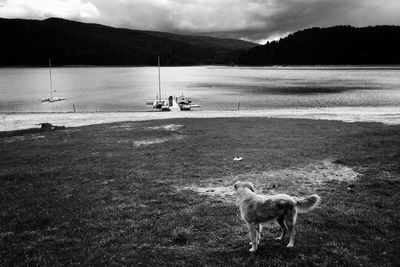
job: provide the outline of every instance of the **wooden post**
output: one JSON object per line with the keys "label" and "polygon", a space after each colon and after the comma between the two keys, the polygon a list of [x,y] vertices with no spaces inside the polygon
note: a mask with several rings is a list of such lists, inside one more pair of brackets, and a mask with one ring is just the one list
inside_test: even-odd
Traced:
{"label": "wooden post", "polygon": [[53,99],[53,95],[52,80],[51,65],[51,60],[49,57],[49,73],[50,85],[51,95],[50,93],[51,100]]}
{"label": "wooden post", "polygon": [[161,90],[160,75],[160,58],[158,55],[158,72],[159,88],[159,93],[158,100],[161,100]]}

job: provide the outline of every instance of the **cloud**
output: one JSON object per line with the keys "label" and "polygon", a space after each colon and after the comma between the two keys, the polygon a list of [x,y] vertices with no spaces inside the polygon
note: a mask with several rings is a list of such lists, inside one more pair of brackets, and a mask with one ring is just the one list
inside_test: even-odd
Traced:
{"label": "cloud", "polygon": [[381,24],[400,24],[400,0],[394,0],[111,0],[92,0],[88,1],[80,0],[11,0],[5,1],[2,8],[0,5],[0,17],[41,18],[52,16],[94,22],[117,27],[145,30],[165,31],[183,34],[195,34],[242,39],[263,42],[267,40],[275,39],[301,29],[315,26],[322,27],[347,24],[357,26],[363,26]]}
{"label": "cloud", "polygon": [[92,2],[84,2],[80,0],[3,0],[3,2],[0,6],[0,17],[9,18],[21,18],[42,19],[50,17],[57,17],[69,19],[86,20],[96,19],[100,17],[100,12]]}
{"label": "cloud", "polygon": [[250,40],[261,42],[281,37],[297,30],[314,26],[322,27],[347,24],[358,26],[381,24],[400,24],[400,1],[396,0],[228,0],[137,0],[133,1],[123,0],[93,0],[104,15],[103,21],[110,25],[118,27],[165,31],[186,34],[199,34]]}

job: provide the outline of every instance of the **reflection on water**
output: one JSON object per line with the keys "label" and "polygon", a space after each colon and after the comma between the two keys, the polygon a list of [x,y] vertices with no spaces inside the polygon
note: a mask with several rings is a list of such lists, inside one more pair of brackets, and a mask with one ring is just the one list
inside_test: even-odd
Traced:
{"label": "reflection on water", "polygon": [[[203,67],[161,67],[161,88],[163,97],[184,95],[192,98],[195,103],[201,105],[201,110],[216,110],[237,109],[239,102],[241,109],[260,109],[283,108],[360,106],[400,106],[400,68],[394,67],[276,67],[254,68],[202,66]],[[75,68],[53,68],[52,73],[54,96],[67,97],[66,101],[54,103],[40,103],[41,99],[49,97],[50,91],[48,68],[0,68],[0,112],[55,112],[72,111],[74,104],[77,111],[134,111],[149,110],[152,106],[145,106],[146,100],[155,98],[158,91],[158,80],[157,69],[153,67],[120,67],[110,68],[79,67]]]}

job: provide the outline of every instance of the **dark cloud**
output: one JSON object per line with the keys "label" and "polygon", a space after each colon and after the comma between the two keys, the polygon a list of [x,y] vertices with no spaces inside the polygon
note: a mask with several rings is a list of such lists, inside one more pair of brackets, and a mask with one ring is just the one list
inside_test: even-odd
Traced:
{"label": "dark cloud", "polygon": [[[261,42],[283,36],[300,29],[316,26],[322,27],[347,24],[357,26],[363,26],[381,24],[400,24],[400,0],[228,0],[104,0],[9,0],[5,2],[0,0],[3,5],[0,9],[0,17],[20,17],[41,18],[52,15],[81,20],[95,22],[117,27],[162,31],[186,34],[196,34],[243,39]],[[54,3],[64,6],[65,12],[55,7]],[[52,3],[53,9],[47,8],[45,2]]]}

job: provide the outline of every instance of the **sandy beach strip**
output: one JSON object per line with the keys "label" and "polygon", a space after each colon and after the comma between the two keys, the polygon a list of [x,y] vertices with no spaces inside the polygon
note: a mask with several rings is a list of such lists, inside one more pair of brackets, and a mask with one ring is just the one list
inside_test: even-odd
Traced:
{"label": "sandy beach strip", "polygon": [[327,120],[335,120],[347,122],[377,122],[391,125],[400,124],[400,107],[328,107],[323,108],[266,109],[260,110],[201,110],[161,112],[111,112],[57,113],[0,113],[0,131],[8,131],[40,127],[40,123],[50,123],[54,125],[70,127],[126,121],[142,121],[181,118],[219,118],[224,117],[228,118],[245,117],[293,118],[302,119]]}

